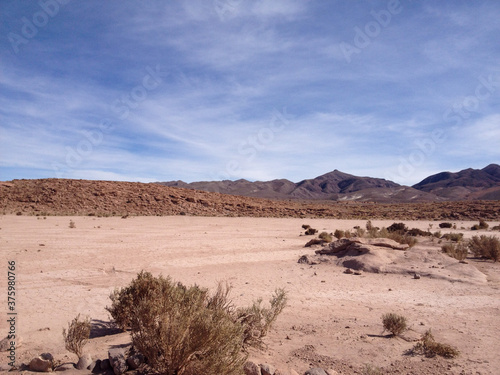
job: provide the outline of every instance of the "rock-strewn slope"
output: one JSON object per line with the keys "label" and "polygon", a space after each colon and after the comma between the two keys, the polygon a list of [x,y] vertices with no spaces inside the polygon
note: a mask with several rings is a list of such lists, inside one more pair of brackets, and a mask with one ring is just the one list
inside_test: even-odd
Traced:
{"label": "rock-strewn slope", "polygon": [[177,215],[182,214],[208,216],[290,217],[319,217],[368,219],[373,218],[380,218],[408,220],[413,219],[425,219],[476,220],[480,218],[487,220],[500,220],[500,201],[438,202],[391,204],[351,202],[311,201],[279,201],[229,195],[163,186],[155,183],[145,183],[55,179],[40,179],[38,180],[15,180],[7,182],[0,182],[0,214],[47,215]]}

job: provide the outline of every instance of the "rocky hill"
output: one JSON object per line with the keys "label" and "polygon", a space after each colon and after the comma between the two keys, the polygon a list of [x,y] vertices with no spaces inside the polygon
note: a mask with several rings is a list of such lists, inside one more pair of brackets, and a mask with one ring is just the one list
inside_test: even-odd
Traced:
{"label": "rocky hill", "polygon": [[419,183],[413,186],[415,189],[433,194],[439,197],[451,200],[478,199],[485,199],[496,200],[500,199],[500,166],[496,164],[491,164],[482,169],[475,169],[469,168],[455,173],[449,172],[442,172],[428,177]]}
{"label": "rocky hill", "polygon": [[487,220],[500,220],[500,201],[487,202],[483,201],[455,202],[429,202],[394,204],[346,201],[344,202],[332,201],[274,200],[230,195],[163,186],[156,183],[142,183],[57,179],[41,179],[37,180],[16,180],[0,183],[0,213],[5,214],[30,215],[93,215],[97,216],[124,215],[189,215],[222,216],[279,217],[309,217],[348,218],[368,220],[377,218],[400,220],[423,219],[448,220],[476,220],[480,218]]}
{"label": "rocky hill", "polygon": [[181,181],[160,182],[164,186],[179,187],[235,195],[273,199],[316,200],[361,201],[390,202],[430,202],[444,200],[435,195],[406,186],[401,185],[384,179],[368,177],[359,177],[336,170],[312,179],[308,179],[295,183],[285,179],[274,180],[265,182],[261,181],[252,182],[242,179],[235,181],[207,181],[188,183]]}

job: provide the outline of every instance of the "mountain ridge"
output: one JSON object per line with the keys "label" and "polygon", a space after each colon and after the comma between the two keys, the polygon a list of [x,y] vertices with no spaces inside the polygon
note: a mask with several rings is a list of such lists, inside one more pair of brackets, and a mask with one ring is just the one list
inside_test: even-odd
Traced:
{"label": "mountain ridge", "polygon": [[496,164],[491,164],[482,169],[467,168],[458,172],[442,172],[429,176],[413,186],[405,186],[386,179],[371,177],[362,177],[342,172],[337,169],[314,178],[302,180],[296,183],[286,179],[278,179],[267,181],[256,181],[252,182],[245,179],[216,181],[202,181],[187,183],[179,180],[175,181],[159,182],[161,185],[228,194],[270,199],[357,201],[355,200],[382,202],[431,202],[438,201],[479,199],[500,200],[500,166]]}

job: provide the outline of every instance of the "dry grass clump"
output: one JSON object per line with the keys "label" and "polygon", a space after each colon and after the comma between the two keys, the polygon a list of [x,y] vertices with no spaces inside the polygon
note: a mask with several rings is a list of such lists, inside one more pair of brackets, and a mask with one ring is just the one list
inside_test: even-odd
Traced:
{"label": "dry grass clump", "polygon": [[451,257],[452,257],[460,261],[466,259],[468,254],[468,250],[467,246],[462,243],[458,243],[460,244],[446,244],[441,247],[442,251]]}
{"label": "dry grass clump", "polygon": [[86,317],[84,320],[80,321],[80,313],[68,324],[68,330],[63,329],[63,335],[65,343],[65,348],[69,351],[75,354],[80,358],[82,354],[83,347],[87,344],[90,336],[91,327],[90,318]]}
{"label": "dry grass clump", "polygon": [[480,219],[479,222],[479,224],[475,224],[475,225],[471,227],[471,230],[477,230],[488,229],[489,226],[484,220]]}
{"label": "dry grass clump", "polygon": [[494,261],[498,261],[500,257],[500,240],[494,236],[490,236],[482,235],[480,236],[473,236],[468,242],[468,247],[471,252],[477,257],[485,258],[486,259],[490,259]]}
{"label": "dry grass clump", "polygon": [[427,357],[434,357],[437,355],[447,358],[454,358],[459,355],[459,351],[455,348],[449,345],[436,342],[431,332],[431,330],[427,330],[423,335],[419,342],[410,350],[411,354],[419,354],[424,355]]}
{"label": "dry grass clump", "polygon": [[458,242],[462,241],[464,234],[462,233],[446,233],[448,234],[444,234],[441,238],[449,241]]}
{"label": "dry grass clump", "polygon": [[286,291],[278,289],[270,302],[270,308],[261,307],[261,299],[248,308],[235,308],[229,298],[230,286],[220,283],[212,296],[207,289],[196,286],[187,287],[179,283],[175,283],[169,278],[153,277],[151,273],[142,271],[127,287],[115,291],[111,296],[112,306],[107,308],[118,325],[123,328],[130,327],[134,347],[145,356],[151,369],[155,372],[168,375],[217,374],[228,375],[241,373],[247,357],[244,350],[247,346],[263,346],[262,339],[286,305]]}
{"label": "dry grass clump", "polygon": [[394,336],[398,336],[402,333],[407,329],[407,321],[404,316],[393,313],[387,313],[382,316],[382,322],[384,327],[384,331],[389,331]]}
{"label": "dry grass clump", "polygon": [[325,242],[329,243],[333,241],[332,235],[331,233],[323,232],[321,233],[320,233],[318,237]]}

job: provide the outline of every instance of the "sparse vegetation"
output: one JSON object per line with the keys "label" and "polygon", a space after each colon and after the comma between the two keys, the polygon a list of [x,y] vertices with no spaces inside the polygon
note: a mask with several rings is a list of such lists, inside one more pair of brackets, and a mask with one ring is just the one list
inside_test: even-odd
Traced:
{"label": "sparse vegetation", "polygon": [[331,233],[323,232],[319,234],[319,238],[325,242],[329,243],[332,242],[333,239]]}
{"label": "sparse vegetation", "polygon": [[495,262],[499,260],[500,256],[500,240],[494,236],[490,236],[483,235],[479,236],[473,236],[468,242],[468,247],[471,252],[477,257],[494,260]]}
{"label": "sparse vegetation", "polygon": [[441,247],[442,251],[451,257],[452,257],[460,261],[465,260],[468,254],[468,250],[466,246],[462,243],[458,243],[460,244],[446,244]]}
{"label": "sparse vegetation", "polygon": [[432,233],[428,231],[424,231],[420,229],[416,228],[412,228],[406,232],[407,235],[415,237],[416,236],[432,236]]}
{"label": "sparse vegetation", "polygon": [[440,223],[439,226],[439,227],[443,229],[444,228],[452,228],[452,223],[446,222],[442,222],[444,223]]}
{"label": "sparse vegetation", "polygon": [[77,315],[72,322],[68,324],[68,330],[63,329],[63,335],[65,343],[65,348],[69,351],[75,354],[80,358],[82,354],[83,347],[87,344],[90,336],[91,326],[90,320],[88,317],[83,320],[80,320],[80,315]]}
{"label": "sparse vegetation", "polygon": [[459,355],[459,351],[455,348],[449,345],[436,342],[431,332],[431,330],[427,330],[423,335],[419,342],[411,349],[410,354],[419,354],[424,355],[427,357],[434,357],[437,355],[447,358],[454,358]]}
{"label": "sparse vegetation", "polygon": [[446,233],[448,234],[444,234],[441,238],[449,241],[458,242],[462,241],[464,235],[462,234],[464,233]]}
{"label": "sparse vegetation", "polygon": [[483,230],[488,229],[489,226],[484,220],[480,219],[479,222],[479,224],[475,224],[475,225],[471,227],[471,230]]}
{"label": "sparse vegetation", "polygon": [[239,374],[246,359],[244,349],[249,346],[261,347],[266,334],[286,305],[287,299],[286,292],[282,289],[277,289],[271,300],[269,309],[262,306],[262,300],[256,301],[250,308],[235,308],[229,298],[230,287],[221,283],[214,294],[210,295],[208,290],[197,286],[187,287],[179,283],[174,283],[170,278],[154,277],[150,273],[142,271],[127,287],[115,291],[111,296],[112,306],[107,308],[115,321],[121,327],[130,327],[134,347],[146,357],[152,370],[163,374],[174,375],[202,373],[207,374]]}
{"label": "sparse vegetation", "polygon": [[387,229],[388,232],[393,233],[398,233],[402,234],[406,233],[408,229],[406,225],[404,223],[400,222],[401,223],[394,223],[390,225]]}
{"label": "sparse vegetation", "polygon": [[382,321],[385,331],[389,331],[394,336],[398,336],[404,332],[407,328],[407,321],[404,316],[393,313],[387,313],[382,316]]}
{"label": "sparse vegetation", "polygon": [[345,231],[337,229],[336,229],[334,233],[334,237],[338,238],[336,239],[340,239],[344,237],[345,237]]}

